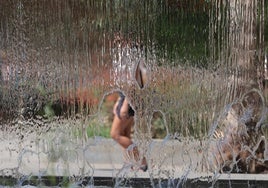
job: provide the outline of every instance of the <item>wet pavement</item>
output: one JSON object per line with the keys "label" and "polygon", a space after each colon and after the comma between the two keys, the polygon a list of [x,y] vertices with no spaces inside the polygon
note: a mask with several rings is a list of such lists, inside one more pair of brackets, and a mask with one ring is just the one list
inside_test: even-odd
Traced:
{"label": "wet pavement", "polygon": [[96,138],[83,141],[58,139],[57,141],[50,142],[48,138],[45,140],[28,137],[29,138],[21,140],[11,136],[1,140],[0,151],[0,162],[1,178],[0,184],[5,184],[6,181],[24,184],[34,184],[41,181],[44,185],[53,182],[57,185],[67,180],[68,178],[68,182],[80,182],[80,184],[104,185],[108,185],[113,187],[121,185],[133,186],[133,185],[146,187],[163,185],[163,187],[172,187],[179,184],[186,184],[190,182],[189,186],[197,185],[200,187],[205,187],[209,185],[225,185],[232,182],[236,185],[237,183],[249,185],[256,184],[260,187],[264,184],[268,183],[268,174],[214,174],[205,171],[202,162],[204,160],[202,150],[200,150],[200,141],[192,141],[184,142],[177,140],[152,140],[147,151],[149,168],[147,172],[136,169],[131,169],[131,163],[124,158],[124,153],[121,147],[112,139]]}

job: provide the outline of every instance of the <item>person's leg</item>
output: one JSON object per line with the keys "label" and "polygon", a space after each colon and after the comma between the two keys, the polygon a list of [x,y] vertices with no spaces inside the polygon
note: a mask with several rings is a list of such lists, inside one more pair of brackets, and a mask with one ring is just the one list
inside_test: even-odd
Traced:
{"label": "person's leg", "polygon": [[[131,130],[134,123],[134,119],[133,116],[129,116],[129,107],[128,102],[125,98],[123,102],[119,100],[115,105],[114,108],[114,119],[112,125],[111,131],[110,133],[112,138],[117,142],[124,148],[127,153],[127,155],[137,161],[141,161],[140,160],[138,149],[136,146],[130,147],[133,143],[131,139]],[[142,166],[141,169],[144,171],[148,170],[147,169],[147,165],[146,160],[144,157],[141,162]],[[119,115],[116,110],[118,106],[122,102]]]}
{"label": "person's leg", "polygon": [[131,129],[132,121],[133,123],[133,118],[125,119],[120,119],[115,113],[114,118],[112,125],[110,134],[113,139],[117,142],[124,148],[126,149],[133,143],[129,135],[125,135],[125,132],[128,132],[127,129]]}

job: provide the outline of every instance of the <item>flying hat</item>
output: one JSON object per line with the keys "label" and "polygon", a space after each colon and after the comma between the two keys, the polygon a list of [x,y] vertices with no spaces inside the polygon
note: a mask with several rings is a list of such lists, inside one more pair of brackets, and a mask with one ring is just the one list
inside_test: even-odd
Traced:
{"label": "flying hat", "polygon": [[144,88],[145,84],[146,85],[148,81],[148,72],[146,67],[144,63],[144,60],[142,60],[138,62],[136,68],[135,74],[135,78],[140,88]]}

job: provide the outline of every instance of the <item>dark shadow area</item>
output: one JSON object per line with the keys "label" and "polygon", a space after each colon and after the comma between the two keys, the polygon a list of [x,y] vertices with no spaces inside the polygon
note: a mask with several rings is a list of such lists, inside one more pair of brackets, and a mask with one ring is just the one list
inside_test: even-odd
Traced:
{"label": "dark shadow area", "polygon": [[[264,180],[219,180],[215,182],[211,182],[210,180],[190,179],[185,180],[179,179],[155,179],[151,180],[148,178],[133,178],[121,180],[111,177],[67,177],[59,176],[61,177],[43,176],[39,177],[35,176],[21,180],[14,178],[6,176],[2,176],[0,179],[0,185],[5,186],[19,186],[17,185],[26,186],[56,186],[65,187],[73,185],[80,187],[91,186],[94,182],[94,187],[103,187],[101,186],[110,187],[116,187],[114,186],[123,187],[141,187],[145,188],[156,187],[161,187],[165,188],[170,187],[195,188],[205,188],[213,186],[215,188],[224,188],[228,187],[237,188],[266,188],[268,181]],[[74,180],[79,183],[73,184]]]}

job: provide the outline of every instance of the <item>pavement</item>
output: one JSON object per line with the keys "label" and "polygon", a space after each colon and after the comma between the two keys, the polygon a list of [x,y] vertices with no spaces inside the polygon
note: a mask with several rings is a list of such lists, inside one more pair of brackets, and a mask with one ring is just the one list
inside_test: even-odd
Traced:
{"label": "pavement", "polygon": [[177,185],[189,185],[186,187],[194,187],[198,185],[200,187],[206,187],[216,185],[219,181],[223,187],[231,182],[240,182],[240,184],[250,185],[254,184],[256,188],[268,184],[268,174],[217,174],[207,171],[203,162],[207,160],[203,155],[204,143],[194,140],[187,140],[183,141],[168,139],[155,139],[147,143],[147,150],[146,155],[148,162],[149,169],[145,172],[139,170],[137,162],[125,157],[124,152],[120,146],[113,140],[99,137],[83,139],[66,135],[61,132],[53,131],[37,135],[30,132],[26,134],[23,138],[16,132],[7,134],[3,130],[0,135],[0,185],[8,185],[13,183],[15,185],[32,185],[40,183],[51,185],[59,185],[68,179],[68,183],[94,185],[115,187],[119,187],[123,185],[127,187],[181,187]]}

